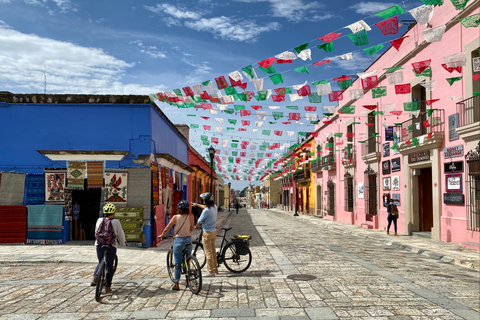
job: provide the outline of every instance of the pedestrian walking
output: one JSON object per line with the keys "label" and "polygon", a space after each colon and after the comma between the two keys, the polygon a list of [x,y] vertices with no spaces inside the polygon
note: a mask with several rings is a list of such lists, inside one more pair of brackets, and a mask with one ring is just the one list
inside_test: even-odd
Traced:
{"label": "pedestrian walking", "polygon": [[[167,226],[165,228],[159,238],[163,238],[170,229],[175,226],[174,230],[173,253],[175,264],[174,281],[174,285],[172,286],[172,290],[179,290],[179,283],[181,274],[182,252],[186,243],[189,243],[187,256],[191,256],[192,246],[191,233],[194,228],[194,218],[192,214],[190,214],[190,205],[188,201],[183,200],[178,203],[178,214],[174,216]],[[184,285],[188,286],[187,281]]]}
{"label": "pedestrian walking", "polygon": [[235,206],[236,210],[236,214],[238,214],[240,206],[238,202],[236,202]]}
{"label": "pedestrian walking", "polygon": [[97,220],[95,230],[95,236],[96,240],[95,243],[98,261],[97,265],[94,272],[94,277],[91,285],[96,287],[96,276],[99,270],[100,264],[103,259],[105,250],[107,250],[107,254],[106,261],[107,265],[106,280],[106,292],[111,294],[112,290],[111,287],[114,274],[113,265],[116,256],[117,248],[117,244],[125,246],[126,242],[125,234],[123,230],[120,222],[118,219],[114,219],[116,209],[115,205],[111,203],[107,203],[103,208],[104,217]]}
{"label": "pedestrian walking", "polygon": [[208,273],[203,277],[213,277],[218,271],[215,242],[217,235],[216,227],[217,213],[218,212],[217,207],[214,203],[214,198],[212,194],[207,192],[200,195],[204,203],[205,204],[193,204],[193,206],[202,208],[203,210],[197,223],[196,228],[203,228],[202,238],[206,259],[207,269]]}
{"label": "pedestrian walking", "polygon": [[398,214],[399,214],[397,206],[394,204],[394,200],[390,198],[389,203],[387,206],[388,218],[387,216],[388,221],[387,230],[387,234],[389,234],[389,230],[392,222],[393,221],[394,226],[395,236],[398,236],[397,231],[397,224]]}

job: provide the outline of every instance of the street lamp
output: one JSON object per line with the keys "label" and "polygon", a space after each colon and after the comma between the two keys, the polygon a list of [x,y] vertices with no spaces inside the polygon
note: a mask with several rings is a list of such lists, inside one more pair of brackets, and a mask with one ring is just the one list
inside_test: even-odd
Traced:
{"label": "street lamp", "polygon": [[208,148],[208,151],[210,156],[211,174],[211,178],[210,193],[213,194],[213,163],[215,152],[215,148],[214,150],[213,146],[210,146],[210,148]]}
{"label": "street lamp", "polygon": [[228,184],[229,188],[228,190],[229,194],[228,201],[228,211],[230,211],[231,203],[231,183],[229,182]]}

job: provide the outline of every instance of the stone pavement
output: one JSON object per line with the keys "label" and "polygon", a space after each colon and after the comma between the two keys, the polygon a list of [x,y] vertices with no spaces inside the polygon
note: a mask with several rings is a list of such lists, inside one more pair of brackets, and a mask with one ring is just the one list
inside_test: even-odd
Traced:
{"label": "stone pavement", "polygon": [[[305,220],[321,227],[340,232],[357,236],[362,238],[380,242],[385,244],[445,262],[460,266],[477,270],[480,270],[480,252],[475,250],[463,248],[458,244],[434,240],[419,236],[411,236],[399,234],[399,236],[394,236],[393,232],[388,236],[384,230],[372,229],[364,229],[357,225],[352,225],[308,215],[300,214],[296,218]],[[267,209],[273,212],[280,213],[293,216],[293,212],[284,211],[280,209]]]}

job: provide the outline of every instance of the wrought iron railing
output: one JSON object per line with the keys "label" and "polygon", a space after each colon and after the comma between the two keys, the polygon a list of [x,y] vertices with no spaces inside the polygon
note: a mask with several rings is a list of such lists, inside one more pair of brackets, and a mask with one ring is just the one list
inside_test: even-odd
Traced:
{"label": "wrought iron railing", "polygon": [[445,118],[443,109],[431,109],[433,110],[423,111],[419,112],[418,116],[400,123],[396,124],[394,131],[400,142],[404,142],[417,137],[434,132],[445,132]]}
{"label": "wrought iron railing", "polygon": [[372,153],[380,152],[379,141],[379,137],[373,137],[368,139],[363,143],[362,144],[362,149],[361,147],[362,152],[362,156],[365,156]]}
{"label": "wrought iron railing", "polygon": [[352,164],[355,162],[355,158],[356,148],[357,147],[353,146],[352,147],[347,149],[347,148],[342,149],[341,155],[342,157],[341,159],[342,163],[348,165],[348,164]]}
{"label": "wrought iron railing", "polygon": [[472,97],[465,100],[461,101],[456,104],[457,108],[457,112],[459,115],[459,126],[464,126],[472,124],[476,122],[480,122],[480,96],[477,95]]}

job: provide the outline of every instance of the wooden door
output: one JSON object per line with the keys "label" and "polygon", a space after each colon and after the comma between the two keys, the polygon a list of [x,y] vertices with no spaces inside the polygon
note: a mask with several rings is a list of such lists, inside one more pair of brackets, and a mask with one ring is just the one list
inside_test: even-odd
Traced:
{"label": "wooden door", "polygon": [[433,218],[432,179],[432,172],[431,168],[421,169],[421,174],[418,178],[419,184],[419,213],[420,231],[431,232],[431,228],[433,227]]}

